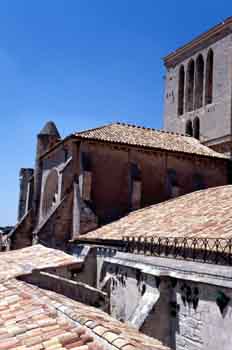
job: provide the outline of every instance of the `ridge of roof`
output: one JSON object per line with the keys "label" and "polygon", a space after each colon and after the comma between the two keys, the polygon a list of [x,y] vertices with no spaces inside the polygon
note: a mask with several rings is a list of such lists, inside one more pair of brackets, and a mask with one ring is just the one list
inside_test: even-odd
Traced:
{"label": "ridge of roof", "polygon": [[87,140],[95,141],[141,147],[149,149],[163,150],[172,152],[176,152],[195,155],[204,156],[222,159],[229,159],[226,155],[219,153],[200,143],[200,141],[188,135],[157,129],[149,128],[132,124],[117,122],[96,128],[83,131],[75,134],[75,137],[80,140],[88,139]]}
{"label": "ridge of roof", "polygon": [[105,124],[97,127],[83,130],[76,132],[73,133],[75,134],[71,134],[77,136],[80,134],[83,134],[94,131],[102,129],[109,126],[117,124],[117,122],[113,122],[111,123]]}
{"label": "ridge of roof", "polygon": [[1,252],[1,262],[0,281],[15,277],[22,276],[28,273],[31,273],[34,268],[40,270],[46,268],[58,267],[62,267],[67,266],[73,264],[79,264],[78,260],[73,256],[63,252],[63,251],[52,249],[54,248],[48,248],[40,244],[16,250],[9,251],[5,252]]}
{"label": "ridge of roof", "polygon": [[115,121],[117,122],[114,122],[107,124],[94,128],[85,130],[75,133],[76,136],[80,135],[78,134],[83,134],[94,131],[98,130],[115,125],[119,125],[127,127],[135,128],[153,131],[155,132],[168,134],[180,136],[191,137],[190,135],[186,134],[169,131],[167,131],[163,129],[158,129],[144,126],[136,124],[130,124],[130,123]]}

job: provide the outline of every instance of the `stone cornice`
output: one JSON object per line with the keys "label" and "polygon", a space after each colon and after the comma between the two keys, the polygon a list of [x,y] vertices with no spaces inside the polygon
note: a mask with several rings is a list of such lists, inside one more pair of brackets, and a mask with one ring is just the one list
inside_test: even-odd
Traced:
{"label": "stone cornice", "polygon": [[182,60],[191,54],[193,54],[200,48],[209,44],[209,45],[219,39],[227,35],[232,32],[232,17],[230,17],[226,19],[226,20],[219,24],[215,26],[206,32],[198,36],[194,39],[185,45],[173,52],[163,58],[166,67],[168,68],[174,66],[181,60]]}

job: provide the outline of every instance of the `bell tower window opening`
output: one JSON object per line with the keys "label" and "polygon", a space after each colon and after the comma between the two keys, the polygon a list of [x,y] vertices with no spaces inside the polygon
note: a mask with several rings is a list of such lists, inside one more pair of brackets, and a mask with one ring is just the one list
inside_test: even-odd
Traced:
{"label": "bell tower window opening", "polygon": [[198,117],[196,117],[193,122],[193,134],[194,138],[198,139],[199,141],[200,137],[200,121]]}
{"label": "bell tower window opening", "polygon": [[192,136],[193,136],[193,130],[192,121],[190,120],[189,119],[186,123],[186,130],[185,131],[187,135]]}
{"label": "bell tower window opening", "polygon": [[203,105],[203,99],[204,81],[204,60],[202,55],[199,55],[196,61],[196,73],[195,92],[195,109],[201,108]]}
{"label": "bell tower window opening", "polygon": [[184,114],[184,92],[185,76],[185,72],[183,64],[180,68],[179,73],[179,78],[178,95],[178,116],[180,116]]}
{"label": "bell tower window opening", "polygon": [[206,67],[206,74],[205,93],[205,105],[210,104],[213,102],[213,74],[214,58],[214,54],[212,49],[210,49],[207,56]]}
{"label": "bell tower window opening", "polygon": [[188,63],[187,73],[186,86],[186,111],[189,112],[193,110],[194,106],[194,84],[195,68],[195,64],[193,60],[189,60],[191,61]]}

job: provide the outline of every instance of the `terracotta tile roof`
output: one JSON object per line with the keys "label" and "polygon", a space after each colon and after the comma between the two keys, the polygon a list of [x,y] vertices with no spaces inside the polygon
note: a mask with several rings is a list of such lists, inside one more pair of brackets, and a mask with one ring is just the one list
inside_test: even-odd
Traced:
{"label": "terracotta tile roof", "polygon": [[12,251],[0,253],[1,259],[0,280],[14,277],[29,273],[34,269],[41,269],[51,267],[56,267],[68,265],[72,264],[77,263],[77,259],[70,255],[58,250],[47,248],[41,245],[34,245],[34,246]]}
{"label": "terracotta tile roof", "polygon": [[103,350],[103,347],[97,343],[84,327],[78,326],[70,319],[68,319],[60,312],[48,304],[48,298],[41,293],[37,295],[36,290],[23,282],[12,279],[4,282],[0,285],[0,350],[6,350],[10,349],[19,350],[32,350],[55,349],[64,350],[69,349],[78,350]]}
{"label": "terracotta tile roof", "polygon": [[195,138],[179,134],[176,134],[158,130],[120,123],[114,123],[105,126],[80,132],[75,134],[79,139],[85,139],[129,145],[157,149],[186,153],[219,158],[228,158],[228,157],[213,150],[203,145],[197,140]]}
{"label": "terracotta tile roof", "polygon": [[195,192],[155,205],[133,212],[121,219],[82,236],[84,239],[102,239],[121,240],[124,236],[135,237],[141,236],[148,237],[152,236],[165,237],[190,237],[223,238],[232,238],[232,185],[223,186]]}
{"label": "terracotta tile roof", "polygon": [[157,339],[151,338],[138,331],[134,328],[113,318],[101,310],[73,301],[53,292],[48,291],[44,292],[53,300],[54,305],[61,304],[65,313],[88,328],[92,330],[93,333],[101,337],[113,345],[117,348],[125,350],[145,349],[148,350],[163,350],[168,348],[163,345]]}
{"label": "terracotta tile roof", "polygon": [[100,310],[81,304],[58,294],[46,291],[17,280],[12,279],[4,282],[0,285],[0,350],[14,349],[21,350],[32,350],[55,349],[64,350],[69,349],[78,350],[99,350],[105,348],[104,344],[112,345],[112,348],[123,350],[163,350],[167,349],[158,341],[148,337],[127,325],[115,320]]}

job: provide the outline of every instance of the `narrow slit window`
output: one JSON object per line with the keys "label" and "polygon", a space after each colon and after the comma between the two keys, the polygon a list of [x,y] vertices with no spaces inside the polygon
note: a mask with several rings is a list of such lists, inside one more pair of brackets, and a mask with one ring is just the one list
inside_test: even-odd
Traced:
{"label": "narrow slit window", "polygon": [[193,122],[193,134],[194,138],[198,139],[199,141],[200,137],[200,121],[198,117],[196,117]]}
{"label": "narrow slit window", "polygon": [[184,92],[185,76],[185,72],[183,64],[180,68],[179,73],[179,78],[178,95],[178,114],[179,116],[184,114]]}
{"label": "narrow slit window", "polygon": [[185,131],[187,135],[192,136],[193,136],[193,130],[192,121],[190,120],[189,119],[186,123],[186,130]]}
{"label": "narrow slit window", "polygon": [[195,93],[195,109],[201,108],[203,105],[203,96],[204,78],[204,60],[202,55],[199,55],[196,61],[196,74]]}
{"label": "narrow slit window", "polygon": [[213,74],[214,58],[214,54],[212,50],[213,49],[210,49],[207,56],[206,67],[206,76],[205,95],[205,104],[211,104],[213,101]]}
{"label": "narrow slit window", "polygon": [[194,104],[194,82],[195,68],[195,64],[193,60],[190,60],[189,64],[188,65],[187,71],[186,88],[186,111],[189,112],[193,110]]}

